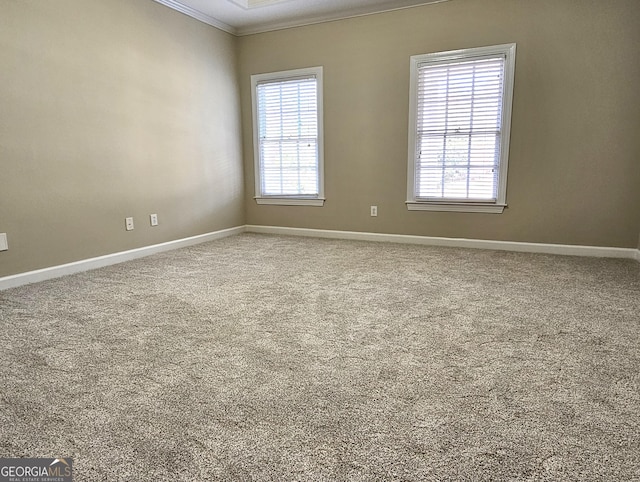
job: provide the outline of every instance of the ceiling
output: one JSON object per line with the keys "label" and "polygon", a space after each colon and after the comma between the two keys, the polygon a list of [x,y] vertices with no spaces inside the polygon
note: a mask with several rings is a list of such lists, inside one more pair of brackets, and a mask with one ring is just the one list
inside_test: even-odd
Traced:
{"label": "ceiling", "polygon": [[243,35],[352,17],[440,2],[449,0],[154,0],[162,4],[235,35]]}

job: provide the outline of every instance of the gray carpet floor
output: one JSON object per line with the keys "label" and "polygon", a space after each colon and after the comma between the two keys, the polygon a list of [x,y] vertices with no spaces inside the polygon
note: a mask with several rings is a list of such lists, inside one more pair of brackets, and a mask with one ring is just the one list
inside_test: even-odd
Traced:
{"label": "gray carpet floor", "polygon": [[0,292],[0,457],[73,457],[76,481],[326,480],[640,480],[640,264],[631,260],[596,259],[246,234],[105,268]]}

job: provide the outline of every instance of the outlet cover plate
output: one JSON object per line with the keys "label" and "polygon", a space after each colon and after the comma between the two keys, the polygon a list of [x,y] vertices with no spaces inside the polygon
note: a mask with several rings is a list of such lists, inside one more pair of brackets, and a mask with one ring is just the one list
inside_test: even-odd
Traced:
{"label": "outlet cover plate", "polygon": [[8,250],[8,244],[7,237],[6,233],[0,233],[0,251],[4,251]]}

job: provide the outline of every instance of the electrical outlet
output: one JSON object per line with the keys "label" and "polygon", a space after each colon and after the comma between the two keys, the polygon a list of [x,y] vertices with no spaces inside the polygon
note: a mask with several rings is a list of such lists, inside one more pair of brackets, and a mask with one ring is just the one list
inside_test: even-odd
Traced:
{"label": "electrical outlet", "polygon": [[370,215],[373,217],[377,217],[378,213],[377,206],[370,206]]}
{"label": "electrical outlet", "polygon": [[156,226],[159,224],[158,221],[158,215],[156,214],[150,214],[150,222],[151,226]]}
{"label": "electrical outlet", "polygon": [[7,237],[6,233],[0,233],[0,251],[4,251],[8,250],[8,244]]}
{"label": "electrical outlet", "polygon": [[125,220],[126,230],[129,231],[133,230],[134,228],[134,222],[133,217],[127,217]]}

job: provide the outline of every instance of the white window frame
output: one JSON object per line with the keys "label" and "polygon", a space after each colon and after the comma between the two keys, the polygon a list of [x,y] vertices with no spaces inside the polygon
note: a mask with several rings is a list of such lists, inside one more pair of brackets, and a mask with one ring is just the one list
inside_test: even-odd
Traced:
{"label": "white window frame", "polygon": [[[411,56],[410,61],[409,135],[408,182],[406,203],[408,210],[423,211],[445,211],[495,213],[502,213],[507,205],[506,200],[508,160],[515,65],[516,43],[507,44],[442,52]],[[495,202],[482,202],[462,200],[459,202],[417,199],[415,187],[416,178],[417,140],[418,75],[418,67],[427,63],[439,64],[459,60],[468,60],[497,55],[505,55],[500,153],[498,177],[497,198]]]}
{"label": "white window frame", "polygon": [[[323,66],[268,73],[251,75],[254,157],[255,189],[255,199],[257,204],[272,205],[319,206],[324,206],[324,146],[323,123]],[[257,96],[257,87],[259,83],[275,82],[309,76],[315,76],[317,84],[318,148],[317,156],[318,170],[318,194],[314,196],[293,195],[289,196],[272,196],[262,194],[262,188],[260,162],[260,151]]]}

